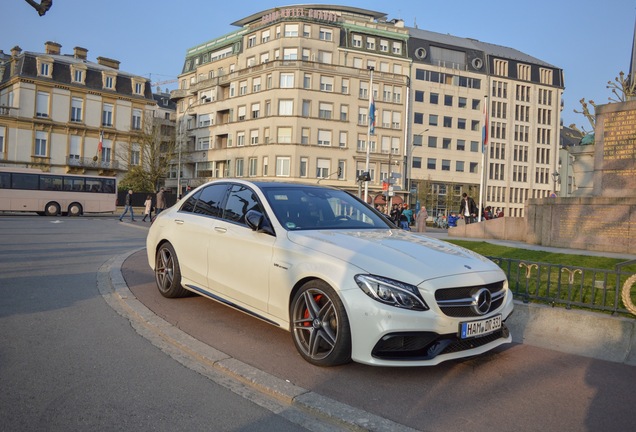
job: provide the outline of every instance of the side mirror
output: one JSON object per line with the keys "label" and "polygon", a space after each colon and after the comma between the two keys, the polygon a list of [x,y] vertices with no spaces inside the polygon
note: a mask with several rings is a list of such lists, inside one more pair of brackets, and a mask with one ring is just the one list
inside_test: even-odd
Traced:
{"label": "side mirror", "polygon": [[271,235],[275,235],[275,234],[267,219],[265,217],[260,211],[254,210],[249,210],[246,214],[245,219],[247,226],[251,228],[253,231],[266,233]]}

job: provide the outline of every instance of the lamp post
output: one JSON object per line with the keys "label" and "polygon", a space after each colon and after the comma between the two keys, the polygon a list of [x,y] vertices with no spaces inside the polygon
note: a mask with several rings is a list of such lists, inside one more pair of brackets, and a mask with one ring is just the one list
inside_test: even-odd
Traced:
{"label": "lamp post", "polygon": [[[375,103],[373,93],[373,78],[374,66],[367,66],[370,73],[369,96],[369,104],[368,123],[367,140],[365,160],[365,172],[368,173],[370,172],[370,143],[371,137],[376,132],[374,131],[375,125]],[[369,179],[367,179],[364,184],[364,199],[365,203],[368,203],[368,185]]]}
{"label": "lamp post", "polygon": [[[405,163],[404,172],[405,180],[404,178],[405,189],[408,193],[408,204],[412,206],[411,199],[411,176],[412,156],[414,144],[411,142],[405,149],[405,157],[404,155]],[[418,136],[424,136],[422,135],[430,130],[428,128],[423,131],[419,133],[413,135],[413,137]]]}
{"label": "lamp post", "polygon": [[554,184],[553,191],[555,197],[557,194],[557,183],[559,182],[560,178],[560,174],[556,171],[551,174],[553,181],[553,186]]}

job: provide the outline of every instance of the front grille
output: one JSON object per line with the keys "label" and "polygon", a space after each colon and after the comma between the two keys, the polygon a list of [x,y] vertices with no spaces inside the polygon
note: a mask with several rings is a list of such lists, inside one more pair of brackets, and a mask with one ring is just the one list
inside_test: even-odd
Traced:
{"label": "front grille", "polygon": [[441,354],[449,354],[473,349],[487,344],[502,338],[507,338],[510,333],[504,324],[500,330],[484,336],[463,340],[456,335],[440,335],[430,332],[395,333],[386,335],[377,343],[372,351],[373,357],[385,360],[429,360]]}
{"label": "front grille", "polygon": [[476,312],[473,306],[475,302],[473,297],[481,288],[486,288],[491,294],[492,300],[490,311],[498,309],[503,303],[505,296],[504,281],[494,283],[474,286],[440,289],[435,292],[435,298],[438,305],[444,314],[451,317],[466,318],[477,317],[483,315]]}

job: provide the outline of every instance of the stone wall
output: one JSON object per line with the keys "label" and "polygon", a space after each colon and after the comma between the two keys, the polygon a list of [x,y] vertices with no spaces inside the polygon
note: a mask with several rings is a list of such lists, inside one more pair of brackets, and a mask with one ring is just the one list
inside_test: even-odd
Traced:
{"label": "stone wall", "polygon": [[587,197],[571,198],[553,198],[535,199],[527,201],[526,212],[527,232],[525,242],[533,244],[538,244],[546,246],[589,250],[632,254],[636,249],[636,197]]}

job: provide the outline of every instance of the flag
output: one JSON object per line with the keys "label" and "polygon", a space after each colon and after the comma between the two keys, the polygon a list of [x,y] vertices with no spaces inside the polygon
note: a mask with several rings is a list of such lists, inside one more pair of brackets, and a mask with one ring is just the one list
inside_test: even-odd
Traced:
{"label": "flag", "polygon": [[369,117],[369,132],[372,136],[374,133],[375,129],[376,115],[375,104],[373,95],[373,91],[372,90],[370,96]]}
{"label": "flag", "polygon": [[98,153],[100,153],[101,155],[103,148],[103,131],[100,131],[100,134],[98,146]]}
{"label": "flag", "polygon": [[484,103],[484,124],[482,130],[482,153],[484,153],[488,144],[489,138],[489,129],[488,106],[488,98],[485,98]]}

